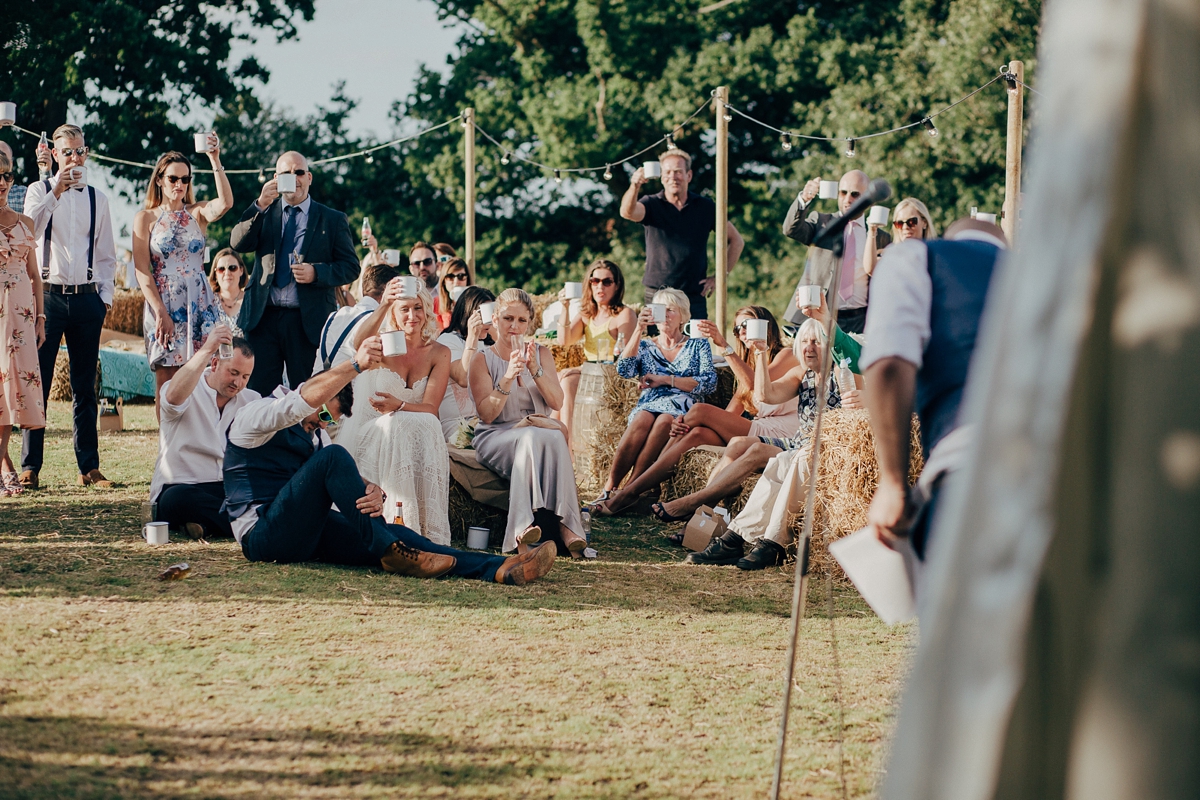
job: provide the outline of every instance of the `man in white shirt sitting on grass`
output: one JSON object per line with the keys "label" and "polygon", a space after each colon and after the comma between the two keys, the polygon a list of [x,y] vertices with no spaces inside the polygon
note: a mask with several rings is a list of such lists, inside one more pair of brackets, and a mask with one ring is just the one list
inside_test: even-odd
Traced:
{"label": "man in white shirt sitting on grass", "polygon": [[[162,389],[160,397],[160,446],[151,485],[151,501],[157,503],[155,520],[165,522],[194,539],[233,536],[229,519],[222,509],[224,501],[223,464],[227,432],[235,414],[241,407],[261,398],[257,392],[245,388],[254,367],[254,354],[246,340],[233,337],[228,327],[220,324],[211,331],[205,343]],[[231,357],[219,358],[222,344]]]}

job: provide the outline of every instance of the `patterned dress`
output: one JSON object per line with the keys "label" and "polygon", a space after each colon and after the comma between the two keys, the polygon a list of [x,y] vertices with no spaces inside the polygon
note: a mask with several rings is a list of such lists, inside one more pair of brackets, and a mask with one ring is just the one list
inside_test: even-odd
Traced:
{"label": "patterned dress", "polygon": [[203,344],[209,332],[219,319],[220,314],[205,273],[203,262],[204,240],[197,221],[184,209],[177,212],[163,211],[151,228],[149,240],[152,275],[161,298],[174,324],[174,335],[164,348],[155,335],[156,319],[149,302],[145,304],[143,326],[150,369],[182,366]]}
{"label": "patterned dress", "polygon": [[45,416],[36,335],[36,307],[33,294],[33,285],[28,274],[26,264],[27,255],[35,240],[32,234],[21,221],[0,236],[0,425],[17,425],[31,429],[45,427]]}
{"label": "patterned dress", "polygon": [[661,375],[695,379],[698,385],[690,392],[665,386],[650,387],[642,392],[634,409],[628,418],[631,423],[639,412],[648,411],[655,414],[666,413],[676,417],[685,414],[698,399],[710,394],[716,389],[717,377],[712,359],[711,348],[707,339],[689,338],[673,361],[667,359],[655,341],[647,339],[640,340],[637,355],[631,358],[621,358],[617,365],[618,373],[623,377],[631,379],[646,375]]}
{"label": "patterned dress", "polygon": [[[807,446],[815,424],[817,400],[817,373],[809,369],[802,378],[798,399],[798,410],[799,424],[795,435],[789,438],[759,436],[760,441],[778,447],[784,451],[799,450]],[[826,408],[839,408],[842,402],[835,381],[830,378],[826,404]]]}

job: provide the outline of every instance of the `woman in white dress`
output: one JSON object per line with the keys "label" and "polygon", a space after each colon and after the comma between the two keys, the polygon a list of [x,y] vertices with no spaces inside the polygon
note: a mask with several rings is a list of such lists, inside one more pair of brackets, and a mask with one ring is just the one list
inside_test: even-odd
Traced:
{"label": "woman in white dress", "polygon": [[495,344],[484,348],[470,366],[470,384],[480,422],[473,442],[479,462],[510,481],[509,510],[503,550],[524,552],[541,539],[542,531],[533,519],[536,511],[545,509],[559,517],[562,542],[575,558],[582,558],[586,547],[569,445],[562,424],[549,418],[551,411],[560,409],[564,398],[550,350],[524,339],[530,331],[534,314],[533,302],[525,291],[513,287],[501,293],[494,306],[493,325]]}
{"label": "woman in white dress", "polygon": [[451,357],[451,371],[446,393],[439,410],[441,425],[447,442],[451,441],[464,421],[473,419],[476,415],[475,405],[470,393],[468,377],[471,363],[481,347],[491,343],[490,334],[493,326],[483,323],[479,307],[482,303],[495,301],[495,296],[485,288],[471,285],[461,294],[450,316],[450,323],[436,341],[450,349]]}
{"label": "woman in white dress", "polygon": [[362,323],[355,335],[355,346],[380,332],[403,331],[407,349],[403,355],[384,356],[383,367],[362,373],[354,380],[352,414],[342,422],[336,441],[352,454],[364,479],[380,486],[386,495],[384,514],[389,521],[400,515],[402,524],[440,545],[449,545],[448,499],[450,476],[448,455],[437,413],[445,393],[450,371],[450,350],[434,341],[437,330],[431,294],[421,285],[416,296],[401,297],[401,279],[393,279],[384,291],[378,310]]}

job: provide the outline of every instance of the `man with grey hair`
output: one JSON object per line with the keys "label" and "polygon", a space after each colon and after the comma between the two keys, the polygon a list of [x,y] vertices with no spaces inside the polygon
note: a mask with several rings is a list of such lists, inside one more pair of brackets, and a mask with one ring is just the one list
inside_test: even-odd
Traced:
{"label": "man with grey hair", "polygon": [[[821,285],[828,299],[835,289],[839,297],[837,324],[846,332],[863,333],[868,303],[869,276],[863,264],[868,232],[860,215],[856,215],[844,230],[841,279],[838,288],[831,285],[836,264],[831,250],[810,246],[816,234],[833,219],[844,215],[849,208],[869,188],[870,178],[861,170],[851,170],[843,175],[839,183],[838,198],[838,214],[825,214],[814,211],[804,216],[818,195],[821,181],[819,177],[809,180],[789,209],[782,228],[785,235],[805,245],[810,245],[804,273],[797,287],[805,285]],[[801,310],[794,304],[783,317],[788,323],[801,324],[805,318]],[[881,252],[891,241],[890,235],[881,230],[876,233],[876,248]]]}
{"label": "man with grey hair", "polygon": [[[646,265],[643,281],[645,287],[644,302],[650,303],[656,291],[667,288],[678,289],[688,295],[692,319],[707,319],[706,297],[714,291],[716,279],[707,275],[708,235],[715,230],[716,207],[712,200],[688,190],[692,179],[691,156],[677,148],[671,148],[659,157],[663,191],[638,199],[639,190],[648,180],[643,168],[638,168],[632,176],[629,188],[621,199],[620,214],[624,219],[642,223],[645,229]],[[727,271],[732,271],[744,247],[744,240],[731,222],[727,222]]]}
{"label": "man with grey hair", "polygon": [[[259,195],[231,231],[230,242],[235,252],[255,254],[238,321],[256,356],[256,365],[248,387],[266,396],[282,383],[285,365],[289,384],[294,387],[310,378],[324,322],[336,308],[336,288],[353,282],[359,275],[358,260],[346,215],[312,200],[310,192],[314,177],[305,155],[289,150],[277,159],[274,178],[264,183]],[[280,179],[295,183],[295,190],[281,192],[279,188]]]}
{"label": "man with grey hair", "polygon": [[[81,127],[65,124],[54,131],[52,152],[61,170],[54,176],[30,186],[26,195],[26,215],[32,218],[45,295],[46,340],[38,352],[44,399],[47,403],[61,339],[66,338],[73,403],[74,448],[81,486],[113,487],[113,483],[100,472],[97,429],[96,367],[102,327],[113,298],[116,252],[107,197],[88,182],[85,163],[89,154]],[[42,465],[45,429],[23,431],[21,483],[28,489],[37,489]]]}

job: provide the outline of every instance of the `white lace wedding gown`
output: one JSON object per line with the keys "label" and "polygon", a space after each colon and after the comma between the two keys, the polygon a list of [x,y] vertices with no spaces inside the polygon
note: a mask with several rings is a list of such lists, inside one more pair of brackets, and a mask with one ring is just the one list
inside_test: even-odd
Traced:
{"label": "white lace wedding gown", "polygon": [[376,392],[387,392],[403,402],[422,403],[428,378],[423,378],[410,388],[398,374],[387,368],[377,368],[357,376],[353,382],[354,400],[351,415],[342,422],[335,442],[346,448],[354,458],[364,479],[380,486],[387,495],[384,516],[390,522],[397,514],[397,505],[402,504],[403,524],[438,544],[449,545],[448,498],[450,476],[448,453],[439,419],[434,414],[400,411],[381,416],[368,402]]}

